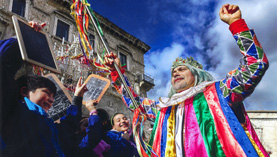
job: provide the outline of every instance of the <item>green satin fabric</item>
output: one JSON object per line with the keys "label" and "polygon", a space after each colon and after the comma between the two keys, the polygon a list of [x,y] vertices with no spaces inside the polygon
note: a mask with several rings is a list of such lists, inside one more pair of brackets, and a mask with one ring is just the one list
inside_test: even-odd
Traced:
{"label": "green satin fabric", "polygon": [[224,157],[225,155],[225,153],[224,153],[217,135],[214,122],[213,123],[213,118],[211,114],[207,103],[205,97],[203,93],[199,93],[199,94],[195,96],[193,103],[194,108],[196,116],[199,126],[205,145],[207,152],[210,157],[221,156],[219,157]]}
{"label": "green satin fabric", "polygon": [[153,144],[154,139],[156,132],[158,124],[159,120],[158,122],[160,115],[160,111],[159,111],[156,117],[155,124],[154,122],[153,130],[152,130],[149,142],[149,145],[152,146]]}

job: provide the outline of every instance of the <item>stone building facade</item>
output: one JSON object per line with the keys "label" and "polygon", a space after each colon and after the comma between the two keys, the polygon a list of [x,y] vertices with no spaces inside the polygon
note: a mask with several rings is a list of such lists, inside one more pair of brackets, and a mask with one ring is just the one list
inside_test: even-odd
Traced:
{"label": "stone building facade", "polygon": [[251,120],[251,122],[258,136],[262,143],[265,148],[269,153],[271,157],[277,157],[277,111],[247,111],[248,115]]}
{"label": "stone building facade", "polygon": [[[6,39],[16,35],[13,26],[11,18],[13,15],[17,15],[26,21],[46,22],[47,24],[43,29],[43,31],[49,34],[53,42],[58,45],[62,43],[70,45],[74,41],[78,34],[74,19],[70,14],[70,7],[73,1],[69,0],[0,0],[0,40]],[[144,74],[144,55],[150,48],[147,44],[123,30],[104,17],[95,12],[94,13],[98,20],[102,29],[110,50],[118,55],[122,61],[126,63],[126,74],[131,84],[137,93],[141,96],[147,96],[147,92],[154,86],[154,79]],[[124,105],[119,94],[110,86],[106,93],[105,93],[98,106],[107,110],[111,116],[114,112],[122,112],[132,119],[132,113],[124,107]],[[93,49],[90,53],[90,57],[95,57],[97,52],[100,51],[97,47],[101,42],[94,29],[91,25],[88,32],[91,44],[94,45]],[[64,82],[63,74],[57,76]],[[87,110],[83,109],[84,115],[88,115]],[[96,73],[95,68],[90,73]],[[75,74],[71,74],[73,78]],[[77,79],[72,81],[77,81]]]}

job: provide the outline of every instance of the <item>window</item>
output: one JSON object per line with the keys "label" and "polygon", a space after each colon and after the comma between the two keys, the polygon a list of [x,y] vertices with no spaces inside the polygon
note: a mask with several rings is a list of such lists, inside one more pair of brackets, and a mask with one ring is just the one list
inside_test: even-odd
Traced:
{"label": "window", "polygon": [[92,48],[94,49],[94,44],[95,36],[93,34],[89,34],[88,38],[90,38],[88,40]]}
{"label": "window", "polygon": [[121,64],[124,69],[127,69],[127,56],[124,54],[120,53],[120,60]]}
{"label": "window", "polygon": [[23,17],[24,17],[25,14],[26,0],[13,0],[12,11],[13,12]]}
{"label": "window", "polygon": [[57,36],[61,38],[63,38],[67,41],[68,41],[69,33],[69,29],[70,25],[66,24],[68,23],[63,22],[60,20],[58,20],[57,23],[56,36]]}

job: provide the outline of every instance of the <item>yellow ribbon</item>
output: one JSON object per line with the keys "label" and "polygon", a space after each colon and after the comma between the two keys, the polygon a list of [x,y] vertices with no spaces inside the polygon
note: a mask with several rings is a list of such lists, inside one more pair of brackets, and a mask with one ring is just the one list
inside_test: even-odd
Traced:
{"label": "yellow ribbon", "polygon": [[259,156],[260,157],[264,157],[264,155],[256,143],[252,138],[247,128],[242,124],[242,126],[244,130],[252,144],[254,148]]}
{"label": "yellow ribbon", "polygon": [[165,156],[176,157],[176,153],[175,140],[175,107],[177,106],[172,106],[171,112],[167,122],[168,126],[167,127],[167,140],[166,145]]}
{"label": "yellow ribbon", "polygon": [[[71,12],[71,13],[74,17],[76,24],[79,35],[81,40],[81,45],[82,43],[83,47],[85,50],[86,55],[89,56],[89,54],[87,48],[87,47],[83,38],[84,38],[83,35],[84,35],[81,31],[80,26],[78,25],[80,22],[78,17],[74,11]],[[73,5],[77,3],[75,2],[76,3],[72,4],[71,8],[73,11]],[[85,5],[87,5],[87,3],[82,3]]]}

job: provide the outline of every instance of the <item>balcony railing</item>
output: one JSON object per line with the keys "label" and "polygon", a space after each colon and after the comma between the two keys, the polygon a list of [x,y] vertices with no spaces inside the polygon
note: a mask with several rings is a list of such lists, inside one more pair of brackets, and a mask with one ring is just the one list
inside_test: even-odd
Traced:
{"label": "balcony railing", "polygon": [[144,81],[145,81],[153,85],[154,85],[154,78],[151,77],[151,76],[144,74],[140,74],[138,77],[139,82]]}

